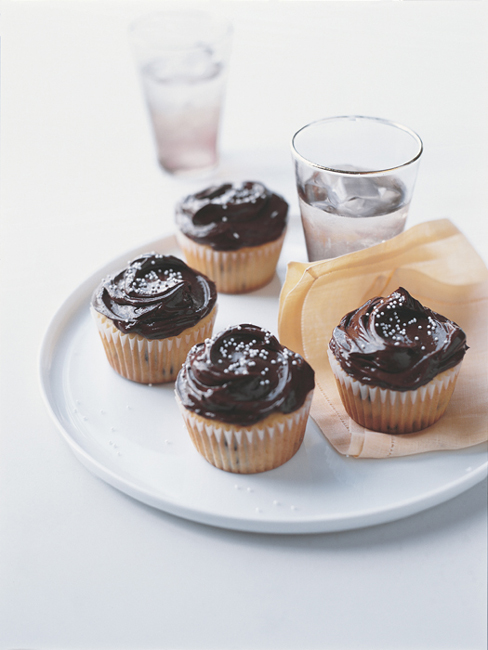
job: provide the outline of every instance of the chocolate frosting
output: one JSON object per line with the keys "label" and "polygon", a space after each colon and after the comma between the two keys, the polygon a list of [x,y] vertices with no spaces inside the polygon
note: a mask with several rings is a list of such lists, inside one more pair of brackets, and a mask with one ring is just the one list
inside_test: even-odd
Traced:
{"label": "chocolate frosting", "polygon": [[222,251],[235,250],[244,247],[250,247],[277,240],[282,234],[287,224],[288,204],[282,197],[271,192],[261,183],[248,181],[238,185],[229,183],[212,186],[196,194],[187,196],[176,207],[176,223],[181,232],[194,241]]}
{"label": "chocolate frosting", "polygon": [[102,281],[92,296],[92,305],[95,310],[112,320],[115,326],[124,333],[136,333],[148,339],[160,339],[178,335],[184,330],[195,325],[210,313],[216,303],[217,295],[215,284],[205,276],[193,270],[177,257],[161,255],[156,253],[147,253],[130,262],[127,268],[114,275],[109,276]]}
{"label": "chocolate frosting", "polygon": [[254,424],[274,412],[291,413],[302,406],[308,393],[314,388],[314,371],[302,357],[285,347],[268,331],[248,323],[231,327],[192,348],[176,380],[176,394],[186,408],[204,417],[229,423],[245,425]]}
{"label": "chocolate frosting", "polygon": [[346,372],[362,383],[400,391],[412,390],[426,384],[440,373],[460,363],[467,349],[465,333],[459,326],[445,317],[424,306],[401,287],[386,298],[375,297],[356,310],[346,314],[334,330],[329,346],[335,357]]}

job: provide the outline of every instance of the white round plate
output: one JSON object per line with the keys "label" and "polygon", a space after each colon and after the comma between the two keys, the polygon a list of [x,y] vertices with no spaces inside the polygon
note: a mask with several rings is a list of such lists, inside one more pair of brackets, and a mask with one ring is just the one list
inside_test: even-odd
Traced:
{"label": "white round plate", "polygon": [[[151,386],[140,385],[121,378],[109,366],[89,311],[91,293],[103,277],[124,267],[129,259],[148,251],[179,255],[174,237],[166,237],[129,252],[107,265],[77,288],[55,314],[43,341],[40,357],[40,377],[43,395],[50,411],[65,439],[80,461],[94,474],[135,499],[172,514],[198,522],[236,530],[269,533],[305,533],[347,530],[399,519],[448,500],[474,485],[488,474],[487,445],[480,445],[460,451],[441,452],[386,460],[361,460],[338,455],[310,419],[302,447],[290,461],[275,470],[255,475],[236,475],[219,470],[207,463],[192,446],[174,399],[174,384]],[[279,292],[286,269],[282,262],[271,285],[250,294],[237,296],[219,295],[219,310],[215,332],[229,325],[249,322],[265,327],[276,334]],[[289,237],[282,259],[294,259],[296,241]]]}

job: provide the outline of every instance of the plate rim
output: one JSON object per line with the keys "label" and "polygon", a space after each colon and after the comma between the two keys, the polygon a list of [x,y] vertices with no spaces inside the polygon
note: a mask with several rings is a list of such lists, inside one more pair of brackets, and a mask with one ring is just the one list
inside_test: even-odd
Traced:
{"label": "plate rim", "polygon": [[156,509],[192,521],[221,528],[245,532],[273,534],[308,534],[346,531],[390,522],[413,515],[456,497],[474,486],[488,476],[488,452],[485,463],[463,476],[458,477],[441,486],[437,486],[431,490],[391,505],[326,516],[313,515],[304,517],[296,516],[293,521],[282,519],[267,520],[263,518],[223,515],[177,503],[174,499],[160,497],[136,480],[129,480],[95,458],[76,441],[57,416],[50,398],[48,371],[54,354],[56,337],[61,335],[77,310],[102,277],[136,255],[158,246],[177,248],[175,233],[168,233],[139,245],[124,252],[98,268],[68,294],[50,319],[43,334],[38,354],[38,376],[42,398],[50,415],[68,446],[85,468],[111,486],[139,502]]}

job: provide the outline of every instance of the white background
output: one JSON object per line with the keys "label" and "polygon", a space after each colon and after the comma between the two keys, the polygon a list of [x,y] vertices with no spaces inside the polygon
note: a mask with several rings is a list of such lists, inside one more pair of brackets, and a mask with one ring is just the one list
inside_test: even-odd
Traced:
{"label": "white background", "polygon": [[[151,509],[114,490],[87,472],[66,447],[42,402],[37,379],[37,355],[44,331],[62,300],[93,271],[126,250],[173,230],[173,201],[203,184],[172,180],[159,169],[126,33],[130,19],[169,2],[52,2],[2,2],[1,151],[1,247],[0,650],[74,648],[177,648],[486,649],[486,480],[455,499],[413,517],[385,525],[344,533],[298,536],[244,534],[203,526]],[[421,135],[425,148],[408,223],[450,217],[488,262],[486,195],[487,161],[487,6],[485,2],[278,2],[229,0],[218,5],[235,23],[234,43],[221,137],[222,162],[218,178],[262,180],[288,198],[292,219],[299,219],[289,152],[290,135],[305,123],[326,116],[353,113],[380,116],[406,124]]]}

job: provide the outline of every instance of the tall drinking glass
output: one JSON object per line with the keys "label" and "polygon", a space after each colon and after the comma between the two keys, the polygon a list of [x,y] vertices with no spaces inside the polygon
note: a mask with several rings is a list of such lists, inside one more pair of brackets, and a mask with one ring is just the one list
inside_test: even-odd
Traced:
{"label": "tall drinking glass", "polygon": [[361,116],[341,116],[324,119],[308,124],[295,133],[292,140],[292,150],[300,209],[309,260],[313,261],[335,257],[368,247],[391,238],[403,231],[411,200],[423,147],[422,142],[418,135],[408,128],[384,119]]}
{"label": "tall drinking glass", "polygon": [[202,11],[169,11],[151,14],[140,18],[131,25],[129,34],[153,128],[157,149],[158,160],[163,169],[172,174],[186,174],[201,173],[215,168],[218,163],[218,133],[230,50],[232,27],[226,20]]}

